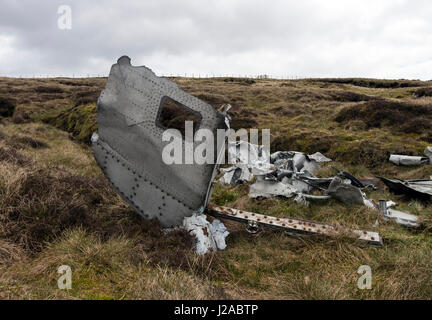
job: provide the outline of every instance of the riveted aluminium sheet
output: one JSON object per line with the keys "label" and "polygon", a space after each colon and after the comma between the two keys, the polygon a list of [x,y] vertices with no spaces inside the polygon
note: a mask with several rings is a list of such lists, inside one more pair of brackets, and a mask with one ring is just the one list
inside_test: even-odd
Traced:
{"label": "riveted aluminium sheet", "polygon": [[[107,83],[98,100],[98,132],[92,136],[92,146],[96,160],[106,176],[117,191],[139,214],[146,218],[157,218],[163,226],[177,226],[182,224],[184,217],[189,216],[194,212],[204,210],[209,197],[211,182],[216,172],[217,157],[221,155],[223,144],[218,145],[215,138],[212,144],[215,151],[213,163],[197,164],[166,164],[162,158],[162,151],[169,142],[162,141],[162,135],[165,129],[159,120],[163,99],[169,98],[198,116],[200,129],[207,129],[213,132],[216,138],[216,129],[227,129],[226,117],[208,104],[180,89],[174,82],[158,77],[149,69],[143,66],[137,67],[131,65],[129,57],[123,56],[112,66]],[[202,143],[193,141],[193,148]]]}

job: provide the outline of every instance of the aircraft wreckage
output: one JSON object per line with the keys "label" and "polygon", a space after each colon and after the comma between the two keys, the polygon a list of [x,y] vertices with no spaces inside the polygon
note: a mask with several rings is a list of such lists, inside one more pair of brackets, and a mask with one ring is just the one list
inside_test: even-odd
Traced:
{"label": "aircraft wreckage", "polygon": [[[169,128],[161,119],[165,116],[161,106],[171,102],[194,116],[200,129],[207,129],[216,136],[218,130],[229,130],[229,117],[225,110],[221,112],[206,103],[184,91],[167,79],[157,77],[151,70],[143,66],[132,66],[129,57],[123,56],[112,66],[107,83],[98,100],[97,116],[98,130],[92,137],[92,148],[97,162],[112,186],[127,203],[146,219],[158,219],[165,228],[184,227],[197,237],[209,231],[222,234],[222,240],[228,233],[222,224],[215,219],[211,225],[203,218],[203,214],[244,223],[250,232],[256,232],[260,226],[283,230],[290,234],[337,237],[342,235],[351,237],[372,245],[382,245],[382,240],[377,232],[365,231],[300,219],[273,217],[226,207],[210,205],[212,187],[219,169],[220,157],[225,156],[226,144],[206,140],[215,150],[213,163],[193,164],[178,163],[168,164],[161,160],[163,149],[169,142],[162,140],[163,132]],[[298,201],[323,201],[331,197],[338,198],[343,202],[364,204],[381,211],[384,217],[392,218],[392,212],[387,207],[392,202],[378,203],[366,199],[360,189],[368,186],[347,173],[340,173],[338,178],[317,178],[310,173],[318,162],[332,161],[319,153],[308,155],[297,152],[281,152],[270,155],[271,170],[258,170],[247,164],[221,169],[225,174],[221,182],[231,184],[244,180],[248,181],[254,175],[260,178],[251,186],[250,196],[255,197],[265,197],[274,195],[295,196]],[[394,219],[404,225],[417,226],[416,217],[401,212]],[[307,194],[311,188],[329,191],[319,195]],[[212,248],[224,248],[223,240]],[[198,142],[192,141],[194,148]],[[183,135],[180,139],[189,139]]]}

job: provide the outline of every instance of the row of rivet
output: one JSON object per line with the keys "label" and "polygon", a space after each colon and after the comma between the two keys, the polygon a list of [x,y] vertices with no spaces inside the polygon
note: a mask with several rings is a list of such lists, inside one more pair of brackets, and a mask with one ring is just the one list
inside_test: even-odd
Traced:
{"label": "row of rivet", "polygon": [[[155,184],[146,177],[144,177],[140,174],[138,174],[128,166],[127,165],[127,170],[132,172],[133,174],[139,178],[144,180],[144,182],[148,182],[151,186],[153,186],[158,190],[159,190],[174,200],[191,210],[195,210],[178,199]],[[121,163],[123,167],[126,167],[126,165],[123,161],[123,160],[110,153],[109,151],[105,149],[101,143],[97,142],[97,145],[107,154],[111,154],[112,158],[117,160],[118,163],[123,162]],[[106,165],[102,166],[101,165],[102,169],[106,169]],[[124,196],[128,199],[130,197],[126,196]],[[124,194],[125,193],[121,192],[123,196]],[[136,180],[137,182],[137,178],[133,178]],[[139,187],[138,183],[136,187]],[[107,174],[104,171],[105,175]],[[105,156],[106,160],[107,156]]]}

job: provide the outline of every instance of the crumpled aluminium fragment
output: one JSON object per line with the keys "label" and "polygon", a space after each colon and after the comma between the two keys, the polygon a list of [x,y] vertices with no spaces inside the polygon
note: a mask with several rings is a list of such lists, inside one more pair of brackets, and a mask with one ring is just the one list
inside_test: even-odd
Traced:
{"label": "crumpled aluminium fragment", "polygon": [[270,155],[270,162],[280,169],[290,170],[294,172],[303,172],[307,171],[312,173],[320,168],[318,162],[332,161],[330,159],[322,161],[323,159],[319,156],[315,154],[315,158],[319,159],[318,161],[301,152],[291,151],[278,151]]}
{"label": "crumpled aluminium fragment", "polygon": [[288,184],[294,188],[298,193],[309,193],[312,189],[311,185],[295,176],[294,177],[288,178],[289,177],[284,177],[282,180],[283,183]]}
{"label": "crumpled aluminium fragment", "polygon": [[323,178],[312,177],[307,175],[298,175],[299,178],[303,181],[307,183],[311,186],[318,189],[328,189],[328,188],[330,184],[333,180],[333,177]]}
{"label": "crumpled aluminium fragment", "polygon": [[275,182],[276,181],[257,180],[254,184],[250,185],[249,192],[249,197],[254,198],[263,199],[275,196],[291,197],[297,193],[297,190],[292,186],[279,181]]}
{"label": "crumpled aluminium fragment", "polygon": [[194,213],[191,217],[185,217],[183,221],[183,228],[192,235],[196,237],[195,249],[197,254],[205,254],[211,251],[222,250],[226,249],[226,244],[225,239],[229,234],[229,233],[223,223],[216,219],[210,224],[207,220],[207,216],[203,214],[198,213]]}
{"label": "crumpled aluminium fragment", "polygon": [[308,200],[318,200],[329,199],[328,195],[310,197],[309,193],[314,189],[322,189],[319,185],[330,183],[331,179],[326,179],[316,178],[311,172],[316,171],[319,167],[318,162],[332,161],[320,153],[316,153],[312,155],[314,159],[310,159],[309,156],[303,153],[294,151],[277,151],[270,155],[270,165],[264,169],[256,166],[251,166],[252,175],[257,177],[257,181],[250,186],[249,197],[261,199],[276,196],[292,197],[296,195],[295,201],[307,205]]}
{"label": "crumpled aluminium fragment", "polygon": [[268,152],[264,146],[256,145],[245,141],[239,140],[241,141],[228,141],[228,156],[231,162],[245,164],[249,165],[251,167],[261,167],[265,166],[270,163],[270,156]]}
{"label": "crumpled aluminium fragment", "polygon": [[308,171],[312,173],[319,169],[320,167],[318,163],[314,160],[308,159],[310,158],[306,155],[302,153],[295,153],[294,157],[293,158],[293,163],[295,170],[299,172]]}
{"label": "crumpled aluminium fragment", "polygon": [[243,164],[237,164],[233,166],[228,168],[221,168],[220,171],[225,173],[224,174],[219,180],[221,183],[234,186],[240,184],[247,182],[249,182],[253,177],[247,165]]}
{"label": "crumpled aluminium fragment", "polygon": [[309,159],[314,160],[319,163],[320,162],[330,162],[333,160],[325,156],[322,153],[318,152],[313,153],[315,154],[309,155],[308,154]]}

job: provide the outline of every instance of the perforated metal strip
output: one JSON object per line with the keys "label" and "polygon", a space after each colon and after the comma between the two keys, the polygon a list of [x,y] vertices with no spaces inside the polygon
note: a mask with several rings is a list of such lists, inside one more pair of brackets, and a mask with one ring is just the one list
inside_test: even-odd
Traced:
{"label": "perforated metal strip", "polygon": [[381,238],[377,232],[365,231],[346,228],[346,227],[330,225],[312,221],[290,218],[281,218],[264,215],[222,206],[209,205],[206,212],[210,215],[221,218],[247,223],[253,222],[259,226],[268,227],[284,230],[290,233],[301,234],[311,234],[335,237],[344,235],[355,238],[356,238],[371,245],[383,246]]}

